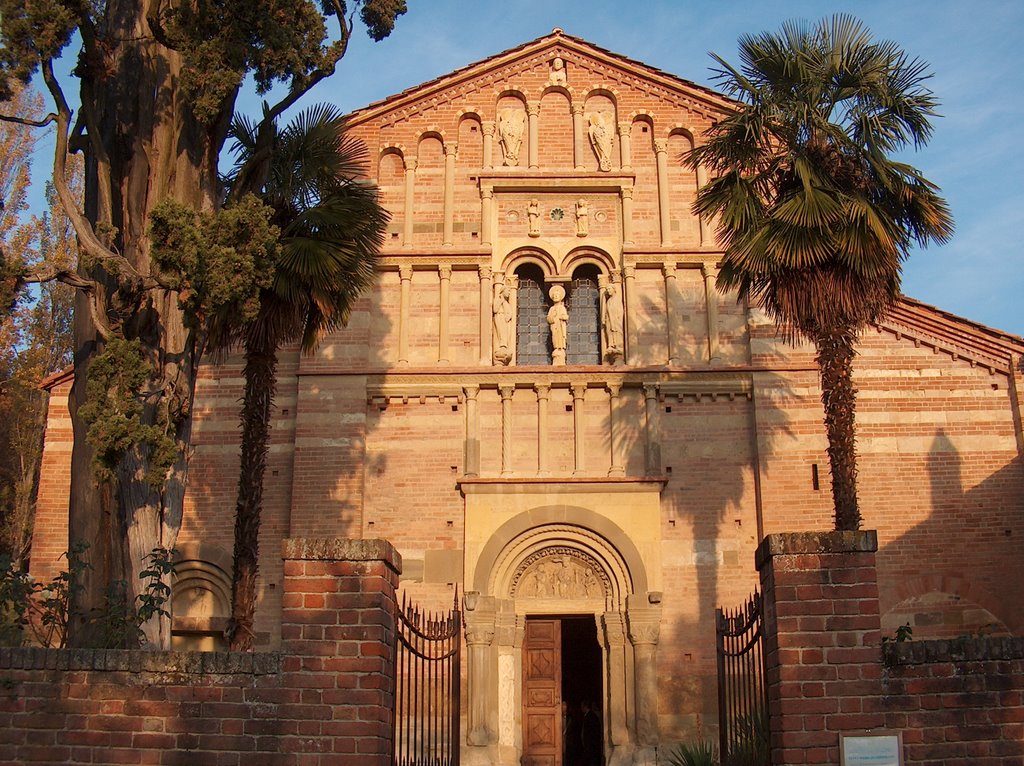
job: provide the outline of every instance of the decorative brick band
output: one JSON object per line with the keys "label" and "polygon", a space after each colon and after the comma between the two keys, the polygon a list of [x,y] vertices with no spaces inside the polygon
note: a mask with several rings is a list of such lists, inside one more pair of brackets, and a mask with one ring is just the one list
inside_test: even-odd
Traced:
{"label": "decorative brick band", "polygon": [[122,650],[76,649],[55,649],[32,647],[2,647],[0,651],[0,669],[79,671],[93,671],[174,674],[179,676],[238,675],[260,676],[278,674],[281,669],[281,655],[277,653],[182,652],[165,652]]}
{"label": "decorative brick band", "polygon": [[1011,637],[961,638],[946,640],[912,641],[900,643],[887,643],[883,648],[883,659],[886,666],[914,665],[944,662],[1008,661],[1024,659],[1024,637]]}

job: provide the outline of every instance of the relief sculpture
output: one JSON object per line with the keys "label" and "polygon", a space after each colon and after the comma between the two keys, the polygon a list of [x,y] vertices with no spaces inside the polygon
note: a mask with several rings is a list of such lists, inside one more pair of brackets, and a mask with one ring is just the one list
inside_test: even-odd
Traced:
{"label": "relief sculpture", "polygon": [[518,111],[510,109],[504,109],[499,113],[497,123],[500,144],[503,152],[505,166],[515,166],[519,164],[519,154],[522,143],[525,125],[524,115]]}
{"label": "relief sculpture", "polygon": [[588,122],[588,136],[598,160],[600,170],[606,172],[611,169],[612,141],[612,134],[605,117],[603,113],[597,112],[589,115]]}
{"label": "relief sculpture", "polygon": [[516,593],[516,597],[536,598],[583,599],[604,598],[606,594],[605,586],[595,570],[595,565],[567,555],[544,557],[525,571],[520,578]]}

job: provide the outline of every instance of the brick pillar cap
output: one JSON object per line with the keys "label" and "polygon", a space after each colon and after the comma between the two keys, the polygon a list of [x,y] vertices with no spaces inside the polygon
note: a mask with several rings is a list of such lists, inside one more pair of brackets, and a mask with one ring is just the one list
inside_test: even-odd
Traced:
{"label": "brick pillar cap", "polygon": [[380,539],[314,538],[289,538],[283,540],[282,555],[285,560],[346,561],[385,561],[397,574],[402,572],[402,557],[389,541]]}
{"label": "brick pillar cap", "polygon": [[789,555],[855,553],[876,552],[878,547],[876,530],[781,533],[767,535],[758,546],[755,556],[756,569],[760,570],[775,556]]}

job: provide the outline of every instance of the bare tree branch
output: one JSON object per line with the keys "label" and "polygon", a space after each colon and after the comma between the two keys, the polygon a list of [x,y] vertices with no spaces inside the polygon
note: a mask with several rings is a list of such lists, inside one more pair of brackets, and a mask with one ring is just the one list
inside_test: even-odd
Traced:
{"label": "bare tree branch", "polygon": [[57,114],[51,113],[40,120],[33,120],[12,115],[0,114],[0,121],[13,123],[36,128],[41,128],[57,121]]}

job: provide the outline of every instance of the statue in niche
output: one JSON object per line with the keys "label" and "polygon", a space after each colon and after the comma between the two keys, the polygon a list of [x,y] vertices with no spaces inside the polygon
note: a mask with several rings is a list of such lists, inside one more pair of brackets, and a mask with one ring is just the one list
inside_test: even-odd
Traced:
{"label": "statue in niche", "polygon": [[600,112],[590,113],[588,120],[588,137],[598,159],[600,170],[606,172],[611,169],[612,135],[604,114]]}
{"label": "statue in niche", "polygon": [[589,217],[588,204],[585,199],[581,199],[575,204],[576,218],[576,235],[579,237],[586,237],[589,232]]}
{"label": "statue in niche", "polygon": [[560,285],[555,285],[549,290],[549,295],[553,303],[547,314],[547,321],[550,327],[553,351],[552,360],[552,365],[564,365],[567,339],[567,332],[568,312],[564,303],[565,289]]}
{"label": "statue in niche", "polygon": [[604,356],[607,361],[614,364],[623,354],[623,322],[624,314],[622,302],[614,283],[609,282],[604,288],[604,298],[602,314],[602,331],[604,346]]}
{"label": "statue in niche", "polygon": [[514,315],[511,297],[511,288],[506,284],[501,284],[497,292],[493,309],[494,350],[493,355],[495,362],[504,365],[510,364],[512,357],[512,346]]}
{"label": "statue in niche", "polygon": [[555,57],[550,63],[549,84],[554,85],[565,85],[567,80],[567,75],[564,61],[559,57]]}
{"label": "statue in niche", "polygon": [[512,109],[503,109],[498,116],[497,125],[499,136],[499,142],[503,151],[505,166],[515,166],[519,164],[519,154],[522,143],[525,126],[525,120],[522,112]]}
{"label": "statue in niche", "polygon": [[528,235],[531,237],[540,237],[539,219],[540,215],[539,208],[539,203],[537,199],[532,199],[528,204],[527,210],[528,220]]}

